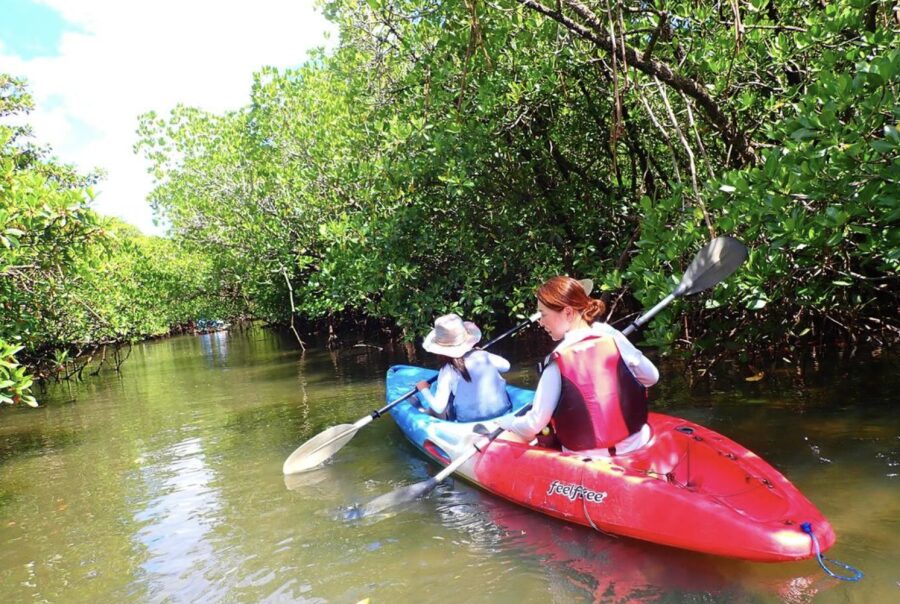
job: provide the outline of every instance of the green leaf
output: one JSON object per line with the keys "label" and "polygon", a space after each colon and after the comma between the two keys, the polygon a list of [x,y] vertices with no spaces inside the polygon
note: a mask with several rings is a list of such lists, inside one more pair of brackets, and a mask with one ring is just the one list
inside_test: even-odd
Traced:
{"label": "green leaf", "polygon": [[871,147],[880,153],[885,154],[893,152],[898,149],[898,145],[885,140],[877,139],[870,142]]}
{"label": "green leaf", "polygon": [[885,138],[891,141],[896,144],[900,144],[900,134],[895,126],[889,125],[884,125],[884,132]]}
{"label": "green leaf", "polygon": [[763,298],[757,298],[749,304],[748,308],[752,310],[759,310],[763,308],[767,305],[768,301]]}

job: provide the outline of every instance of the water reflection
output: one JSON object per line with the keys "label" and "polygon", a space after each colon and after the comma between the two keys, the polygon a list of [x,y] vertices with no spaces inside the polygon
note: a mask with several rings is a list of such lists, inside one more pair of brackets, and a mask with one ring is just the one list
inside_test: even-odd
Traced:
{"label": "water reflection", "polygon": [[217,565],[217,551],[209,538],[219,521],[221,505],[219,492],[211,486],[216,474],[207,466],[201,438],[189,438],[154,454],[155,460],[140,470],[141,479],[146,491],[157,495],[135,513],[134,519],[141,527],[134,536],[137,547],[146,551],[147,557],[141,567],[150,592],[165,600],[177,594],[179,600],[193,601],[216,586],[196,567],[207,568]]}
{"label": "water reflection", "polygon": [[520,564],[523,557],[537,557],[543,575],[550,584],[551,602],[634,602],[689,601],[745,602],[753,596],[776,599],[793,604],[808,604],[821,592],[839,583],[816,572],[796,576],[798,572],[809,571],[809,565],[765,565],[765,576],[755,577],[761,565],[707,556],[596,532],[588,528],[559,522],[458,483],[456,489],[443,491],[437,510],[443,523],[465,533],[475,548],[495,557],[508,558],[511,564]]}
{"label": "water reflection", "polygon": [[210,368],[219,367],[227,367],[228,353],[228,344],[229,332],[224,330],[204,333],[198,336],[198,338],[203,356]]}

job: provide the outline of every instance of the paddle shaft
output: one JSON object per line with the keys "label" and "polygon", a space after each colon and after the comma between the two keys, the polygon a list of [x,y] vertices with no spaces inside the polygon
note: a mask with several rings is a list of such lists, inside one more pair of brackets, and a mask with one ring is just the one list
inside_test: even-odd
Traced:
{"label": "paddle shaft", "polygon": [[[505,430],[499,427],[474,444],[467,452],[454,461],[433,477],[436,484],[442,481],[456,470],[477,453],[482,451],[485,447],[498,438]],[[533,405],[527,404],[515,414],[521,416],[528,412]]]}
{"label": "paddle shaft", "polygon": [[520,331],[532,323],[540,318],[540,313],[535,313],[526,320],[518,325],[511,328],[502,334],[494,338],[481,347],[482,349],[486,349],[501,340]]}
{"label": "paddle shaft", "polygon": [[669,294],[668,296],[646,313],[638,318],[624,329],[622,333],[627,336],[635,331],[645,324],[666,306],[674,300],[676,296],[673,294]]}
{"label": "paddle shaft", "polygon": [[[498,428],[491,433],[483,437],[460,456],[444,468],[436,475],[424,481],[398,489],[376,498],[364,506],[353,508],[354,512],[350,517],[354,519],[380,514],[385,510],[400,504],[407,503],[428,495],[441,482],[457,470],[477,453],[481,451],[503,432],[503,428]],[[516,414],[520,415],[528,411],[531,405],[529,404]]]}

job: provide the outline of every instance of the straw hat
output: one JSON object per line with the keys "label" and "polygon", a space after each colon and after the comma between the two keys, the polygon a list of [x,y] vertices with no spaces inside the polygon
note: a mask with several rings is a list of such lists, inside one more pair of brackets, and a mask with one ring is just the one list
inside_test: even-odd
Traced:
{"label": "straw hat", "polygon": [[422,345],[425,350],[432,353],[454,358],[460,357],[473,348],[476,343],[481,339],[481,331],[473,322],[464,322],[455,312],[439,317],[435,321],[434,328],[425,338]]}

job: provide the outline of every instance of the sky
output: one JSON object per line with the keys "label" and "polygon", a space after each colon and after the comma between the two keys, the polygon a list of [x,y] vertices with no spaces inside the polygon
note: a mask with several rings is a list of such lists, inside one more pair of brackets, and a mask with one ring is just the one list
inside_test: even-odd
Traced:
{"label": "sky", "polygon": [[253,73],[265,65],[286,68],[301,65],[312,48],[333,45],[338,33],[314,7],[314,0],[255,0],[251,2],[217,0],[0,0],[0,71],[26,79],[37,107],[24,120],[33,127],[35,143],[49,145],[59,160],[76,165],[82,174],[99,167],[107,175],[95,188],[96,198],[92,207],[101,214],[117,216],[140,228],[145,234],[164,234],[165,225],[156,225],[146,197],[153,185],[144,158],[134,153],[138,115],[153,110],[164,116],[179,103],[218,113],[248,105]]}

